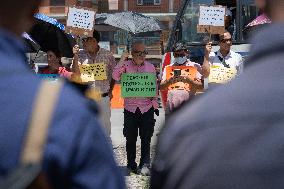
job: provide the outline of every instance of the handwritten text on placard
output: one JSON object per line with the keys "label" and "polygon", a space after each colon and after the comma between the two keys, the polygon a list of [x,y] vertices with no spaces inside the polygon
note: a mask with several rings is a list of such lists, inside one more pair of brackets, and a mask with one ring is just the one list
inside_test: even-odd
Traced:
{"label": "handwritten text on placard", "polygon": [[209,83],[216,83],[223,84],[228,82],[235,78],[237,74],[237,69],[233,68],[228,68],[216,66],[211,66],[210,71],[209,79]]}
{"label": "handwritten text on placard", "polygon": [[94,63],[96,64],[92,64],[80,65],[80,70],[82,82],[86,82],[98,80],[106,80],[107,78],[106,68],[106,64],[104,63]]}
{"label": "handwritten text on placard", "polygon": [[121,84],[122,90],[121,88],[122,95],[121,95],[123,98],[128,97],[154,97],[157,95],[156,76],[155,74],[151,73],[124,73],[126,74],[122,74],[121,80]]}
{"label": "handwritten text on placard", "polygon": [[200,6],[200,12],[199,21],[199,25],[216,26],[224,26],[225,24],[225,9],[224,7],[220,7],[210,6],[211,7],[205,6]]}
{"label": "handwritten text on placard", "polygon": [[88,30],[93,30],[94,26],[95,12],[93,11],[82,9],[77,8],[73,7],[69,7],[68,17],[67,24],[68,27],[78,28]]}

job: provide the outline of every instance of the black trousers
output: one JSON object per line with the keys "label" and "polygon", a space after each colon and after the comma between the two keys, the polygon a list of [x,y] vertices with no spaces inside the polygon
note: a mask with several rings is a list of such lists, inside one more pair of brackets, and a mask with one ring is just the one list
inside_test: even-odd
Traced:
{"label": "black trousers", "polygon": [[133,113],[124,109],[124,124],[123,133],[126,138],[126,142],[127,162],[127,167],[132,169],[136,169],[137,165],[135,161],[136,157],[136,143],[138,135],[138,131],[139,131],[139,135],[141,139],[141,155],[139,167],[141,168],[144,164],[150,164],[150,148],[151,138],[153,135],[155,123],[154,114],[154,108],[151,108],[149,111],[142,114],[138,108],[137,109],[135,113]]}

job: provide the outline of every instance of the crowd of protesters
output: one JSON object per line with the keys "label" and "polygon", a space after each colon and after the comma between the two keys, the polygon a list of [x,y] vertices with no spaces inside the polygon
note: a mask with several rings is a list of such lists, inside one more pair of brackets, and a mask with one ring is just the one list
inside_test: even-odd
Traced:
{"label": "crowd of protesters", "polygon": [[[178,41],[173,48],[174,59],[171,65],[166,66],[157,81],[157,92],[155,97],[124,97],[124,121],[123,134],[126,139],[127,164],[128,174],[132,173],[151,176],[151,188],[163,188],[167,189],[178,188],[241,188],[280,188],[284,185],[283,174],[283,108],[282,97],[284,93],[282,82],[284,68],[282,63],[283,53],[283,42],[284,0],[267,1],[257,0],[257,4],[275,23],[255,36],[245,72],[242,56],[231,50],[233,37],[230,30],[218,36],[219,51],[212,53],[212,42],[207,43],[204,48],[204,61],[202,65],[188,60],[190,52],[184,43]],[[106,79],[90,81],[83,84],[92,89],[96,89],[100,96],[100,101],[90,103],[89,99],[79,92],[74,83],[61,81],[51,84],[41,79],[31,72],[27,65],[24,46],[21,40],[21,34],[30,28],[34,21],[33,15],[38,11],[40,0],[11,0],[1,2],[0,13],[0,91],[0,102],[3,107],[0,112],[0,188],[8,188],[13,185],[23,189],[35,184],[39,189],[46,183],[53,188],[110,188],[108,189],[125,188],[122,172],[115,163],[110,141],[111,127],[111,111],[110,102],[115,81],[120,82],[123,74],[130,73],[144,73],[157,74],[154,65],[146,60],[147,51],[145,46],[141,41],[133,42],[131,50],[132,60],[128,52],[124,53],[118,63],[111,52],[99,47],[100,35],[95,29],[92,37],[84,38],[82,51],[77,44],[73,49],[74,57],[70,68],[63,66],[61,53],[54,48],[47,51],[48,66],[38,73],[43,74],[57,74],[72,81],[76,80],[81,74],[80,65],[103,63],[106,65]],[[192,101],[197,92],[203,90],[205,80],[210,76],[210,66],[217,66],[236,69],[239,76],[234,82],[214,90],[198,100]],[[159,136],[155,158],[151,166],[150,147],[155,125],[155,114],[159,117],[158,88],[167,90],[166,116],[176,111],[167,121]],[[136,161],[136,145],[138,135],[141,139],[141,156],[139,166]],[[196,69],[195,75],[190,77],[181,71],[184,66]],[[174,67],[173,73],[167,73],[169,67]],[[183,82],[183,85],[171,85]]]}

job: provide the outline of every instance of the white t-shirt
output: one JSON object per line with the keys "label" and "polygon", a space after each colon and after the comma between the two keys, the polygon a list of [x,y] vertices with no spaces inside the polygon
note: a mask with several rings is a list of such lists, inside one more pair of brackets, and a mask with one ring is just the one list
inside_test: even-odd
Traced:
{"label": "white t-shirt", "polygon": [[215,52],[217,53],[211,52],[209,56],[209,61],[210,65],[217,66],[225,66],[222,64],[222,60],[224,59],[226,64],[229,65],[230,68],[236,68],[238,72],[238,75],[242,73],[243,71],[243,59],[241,55],[232,51],[230,51],[228,55],[225,57],[224,58],[220,52],[220,51]]}

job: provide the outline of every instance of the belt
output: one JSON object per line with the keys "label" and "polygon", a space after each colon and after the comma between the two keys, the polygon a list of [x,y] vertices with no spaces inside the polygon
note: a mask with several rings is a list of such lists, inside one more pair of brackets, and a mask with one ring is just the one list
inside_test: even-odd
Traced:
{"label": "belt", "polygon": [[105,97],[109,96],[109,93],[105,93],[101,94],[101,97]]}

